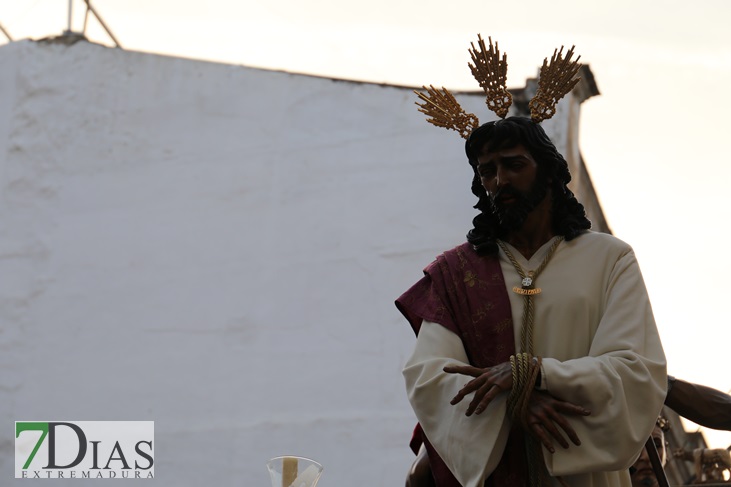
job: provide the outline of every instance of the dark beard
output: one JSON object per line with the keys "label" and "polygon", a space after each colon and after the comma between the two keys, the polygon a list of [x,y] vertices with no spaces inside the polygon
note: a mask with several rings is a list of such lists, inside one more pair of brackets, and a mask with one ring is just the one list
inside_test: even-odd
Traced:
{"label": "dark beard", "polygon": [[[523,193],[510,186],[506,186],[497,191],[494,196],[490,197],[492,205],[492,212],[497,217],[503,231],[514,231],[520,229],[531,211],[546,197],[548,189],[548,185],[546,180],[542,178],[535,181],[529,192]],[[517,199],[509,204],[503,204],[500,198],[507,195]]]}

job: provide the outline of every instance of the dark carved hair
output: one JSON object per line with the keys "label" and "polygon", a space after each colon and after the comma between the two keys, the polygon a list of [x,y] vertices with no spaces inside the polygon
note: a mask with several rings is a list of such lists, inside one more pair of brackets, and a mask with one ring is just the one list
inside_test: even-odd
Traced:
{"label": "dark carved hair", "polygon": [[552,208],[553,230],[555,234],[564,236],[566,240],[571,240],[592,226],[586,217],[584,208],[567,186],[571,179],[567,162],[552,143],[541,126],[524,117],[511,117],[484,124],[472,132],[466,143],[465,150],[474,174],[471,191],[478,197],[478,202],[474,207],[482,212],[473,219],[473,229],[468,232],[467,239],[478,253],[482,255],[496,253],[498,248],[496,240],[504,235],[497,217],[493,212],[493,206],[477,172],[477,156],[486,145],[489,151],[511,148],[520,145],[526,148],[538,164],[539,174],[549,181],[553,200]]}

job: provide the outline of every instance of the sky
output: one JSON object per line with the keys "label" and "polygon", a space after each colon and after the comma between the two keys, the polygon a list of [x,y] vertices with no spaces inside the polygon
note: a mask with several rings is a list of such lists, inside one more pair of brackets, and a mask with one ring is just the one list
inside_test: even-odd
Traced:
{"label": "sky", "polygon": [[[724,0],[677,1],[621,0],[591,2],[572,0],[506,2],[486,0],[413,1],[279,0],[275,2],[244,0],[91,0],[94,7],[125,49],[338,78],[412,86],[434,84],[454,90],[479,88],[467,68],[469,44],[480,34],[493,37],[508,56],[508,86],[521,87],[556,47],[574,45],[583,62],[590,66],[601,94],[582,104],[580,147],[613,233],[634,247],[642,269],[668,359],[668,373],[724,391],[731,390],[728,355],[731,333],[726,303],[731,297],[726,278],[731,275],[731,260],[723,254],[730,237],[727,196],[731,172],[725,129],[729,124],[731,73],[731,2]],[[0,0],[0,25],[15,39],[56,36],[69,27],[69,0]],[[703,429],[710,446],[721,448],[731,445],[731,433]],[[91,40],[112,45],[96,19],[89,18],[86,33]],[[72,0],[71,31],[83,29],[84,2]],[[0,32],[0,44],[7,41]]]}

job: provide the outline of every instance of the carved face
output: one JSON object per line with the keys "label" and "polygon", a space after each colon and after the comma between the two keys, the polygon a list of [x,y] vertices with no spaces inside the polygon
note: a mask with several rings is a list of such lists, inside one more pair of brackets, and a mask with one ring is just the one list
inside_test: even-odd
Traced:
{"label": "carved face", "polygon": [[547,196],[547,181],[541,174],[538,164],[528,150],[520,144],[511,148],[504,148],[493,151],[489,151],[485,148],[479,153],[477,169],[481,182],[492,202],[494,212],[499,219],[502,226],[509,230],[515,230],[520,228],[529,214]]}
{"label": "carved face", "polygon": [[[643,448],[638,459],[631,468],[632,487],[650,487],[658,485],[657,480],[645,448]],[[663,465],[665,465],[667,456],[666,453],[664,433],[660,427],[656,425],[651,436],[654,442]]]}

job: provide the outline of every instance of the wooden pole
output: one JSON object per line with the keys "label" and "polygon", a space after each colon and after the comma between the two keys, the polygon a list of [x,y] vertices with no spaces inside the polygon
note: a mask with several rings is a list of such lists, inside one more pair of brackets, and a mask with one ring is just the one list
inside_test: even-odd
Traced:
{"label": "wooden pole", "polygon": [[118,48],[122,47],[116,38],[97,12],[91,4],[89,0],[84,0],[87,6],[88,10],[92,12],[103,28]]}
{"label": "wooden pole", "polygon": [[7,30],[0,24],[0,32],[1,32],[6,36],[8,40],[12,42],[13,40]]}
{"label": "wooden pole", "polygon": [[670,487],[666,476],[656,447],[654,441],[652,437],[649,437],[645,445],[648,455],[649,459],[654,471],[660,487]]}

